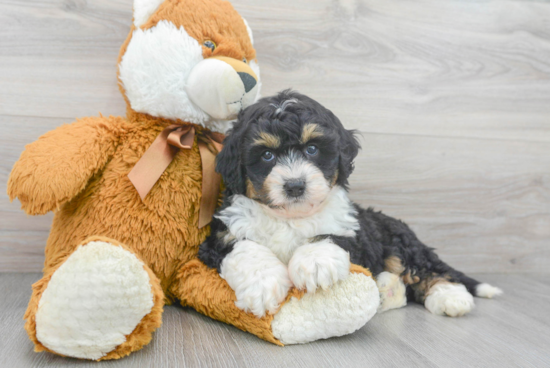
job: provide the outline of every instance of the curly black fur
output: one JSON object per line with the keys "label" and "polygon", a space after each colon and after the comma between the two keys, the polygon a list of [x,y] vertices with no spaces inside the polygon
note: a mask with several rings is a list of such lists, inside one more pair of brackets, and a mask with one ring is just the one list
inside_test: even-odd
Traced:
{"label": "curly black fur", "polygon": [[223,222],[213,217],[211,224],[211,234],[199,248],[198,257],[206,265],[211,268],[216,268],[221,273],[221,264],[223,260],[233,249],[235,242],[234,240],[227,241],[224,237],[227,232],[227,227]]}
{"label": "curly black fur", "polygon": [[[291,147],[300,147],[299,137],[304,124],[313,121],[323,129],[326,139],[315,142],[324,153],[314,162],[327,179],[335,178],[335,184],[347,188],[349,174],[353,171],[353,161],[360,147],[354,135],[355,131],[346,130],[334,114],[309,97],[290,91],[284,91],[273,97],[265,98],[241,112],[237,123],[224,142],[224,148],[217,158],[217,170],[222,174],[226,187],[224,207],[230,205],[232,196],[236,194],[246,194],[247,180],[254,185],[259,187],[271,168],[267,164],[262,166],[245,157],[254,156],[249,153],[255,148],[251,142],[258,131],[264,131],[280,138],[282,143],[281,150]],[[423,302],[433,281],[443,280],[451,282],[464,284],[471,294],[476,295],[476,287],[480,283],[449,266],[438,258],[434,250],[422,243],[405,223],[378,212],[355,205],[356,214],[360,227],[355,237],[336,236],[331,234],[321,235],[309,240],[316,241],[320,238],[329,238],[336,244],[349,252],[351,261],[368,269],[376,276],[384,271],[400,273],[407,286],[407,296],[419,302]],[[220,220],[214,219],[211,234],[200,247],[199,258],[210,267],[219,269],[224,257],[232,251],[235,242],[227,233],[227,228]]]}
{"label": "curly black fur", "polygon": [[[410,279],[424,280],[435,277],[441,277],[448,281],[464,284],[469,292],[474,295],[479,282],[454,269],[439,259],[433,248],[428,247],[419,240],[411,229],[404,222],[375,211],[371,208],[365,209],[355,204],[360,227],[355,238],[327,235],[321,236],[330,238],[333,242],[349,252],[351,262],[369,269],[375,276],[387,269],[385,262],[391,256],[397,257],[401,262],[403,269],[400,275],[410,275]],[[407,285],[408,298],[421,302],[424,298],[426,290],[419,288],[419,282]]]}

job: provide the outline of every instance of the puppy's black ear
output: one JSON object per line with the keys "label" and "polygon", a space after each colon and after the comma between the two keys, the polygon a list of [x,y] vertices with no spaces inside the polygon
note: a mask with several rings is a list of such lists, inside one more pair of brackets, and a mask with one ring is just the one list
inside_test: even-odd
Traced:
{"label": "puppy's black ear", "polygon": [[245,184],[244,171],[240,148],[244,129],[241,129],[242,125],[238,125],[229,131],[223,142],[224,147],[218,155],[216,159],[216,171],[221,174],[226,188],[227,195],[240,194],[245,194]]}
{"label": "puppy's black ear", "polygon": [[339,132],[340,138],[340,152],[338,172],[337,184],[347,189],[348,183],[348,179],[354,169],[354,165],[353,161],[357,155],[359,150],[361,147],[356,137],[356,130],[347,130],[340,124]]}

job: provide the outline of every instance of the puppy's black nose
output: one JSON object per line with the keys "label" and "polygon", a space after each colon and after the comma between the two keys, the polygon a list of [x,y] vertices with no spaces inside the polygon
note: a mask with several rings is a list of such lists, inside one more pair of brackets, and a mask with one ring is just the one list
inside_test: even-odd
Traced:
{"label": "puppy's black nose", "polygon": [[305,191],[305,182],[302,180],[291,180],[293,181],[289,181],[284,184],[284,189],[286,193],[289,197],[295,197],[293,198],[300,197]]}
{"label": "puppy's black nose", "polygon": [[245,89],[245,93],[248,93],[256,84],[257,83],[254,77],[253,78],[250,74],[243,72],[238,72],[238,74],[242,81],[244,85]]}

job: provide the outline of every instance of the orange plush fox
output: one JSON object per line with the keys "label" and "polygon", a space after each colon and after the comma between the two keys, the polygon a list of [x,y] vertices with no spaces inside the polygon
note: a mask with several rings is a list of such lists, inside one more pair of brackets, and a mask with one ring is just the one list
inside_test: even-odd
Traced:
{"label": "orange plush fox", "polygon": [[[304,342],[352,332],[363,325],[376,311],[378,292],[367,270],[357,269],[356,277],[330,291],[310,295],[292,290],[277,314],[260,318],[236,308],[234,293],[223,279],[196,259],[198,247],[208,234],[206,202],[216,203],[219,183],[213,180],[203,152],[217,152],[213,132],[225,132],[229,120],[258,99],[260,86],[259,72],[251,32],[246,22],[229,3],[221,0],[134,0],[134,23],[120,53],[118,78],[121,91],[127,103],[127,117],[88,117],[53,130],[26,147],[9,178],[8,193],[12,200],[17,197],[28,214],[36,215],[56,211],[47,245],[43,279],[33,285],[33,293],[26,314],[26,329],[37,351],[49,351],[61,355],[94,360],[117,359],[139,349],[149,342],[153,331],[160,326],[164,303],[176,300],[214,318],[234,325],[275,344]],[[358,307],[365,299],[374,300],[372,308]],[[207,173],[212,198],[205,198]],[[169,141],[174,132],[178,140],[174,148]],[[320,317],[318,307],[324,305],[328,308]],[[342,316],[346,316],[346,326],[342,328]],[[306,328],[315,330],[304,334]]]}

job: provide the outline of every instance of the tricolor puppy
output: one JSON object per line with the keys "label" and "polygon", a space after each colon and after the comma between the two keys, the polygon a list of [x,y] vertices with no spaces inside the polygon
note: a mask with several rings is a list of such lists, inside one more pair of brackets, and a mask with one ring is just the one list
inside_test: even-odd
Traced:
{"label": "tricolor puppy", "polygon": [[226,186],[225,201],[213,220],[211,236],[200,246],[199,257],[204,263],[218,271],[236,293],[237,306],[258,316],[275,312],[292,285],[313,293],[318,288],[325,289],[349,276],[350,262],[369,268],[377,280],[381,296],[380,311],[404,306],[408,298],[424,304],[433,314],[460,316],[470,311],[474,305],[473,296],[490,297],[501,293],[500,289],[479,282],[450,267],[439,259],[432,249],[423,244],[405,223],[369,209],[364,209],[349,200],[347,190],[348,178],[353,170],[353,161],[360,148],[353,131],[346,130],[336,116],[317,102],[303,95],[288,90],[275,96],[263,99],[242,111],[224,143],[224,148],[218,156],[217,169],[222,175]]}

